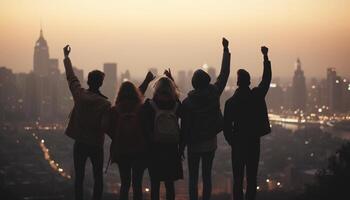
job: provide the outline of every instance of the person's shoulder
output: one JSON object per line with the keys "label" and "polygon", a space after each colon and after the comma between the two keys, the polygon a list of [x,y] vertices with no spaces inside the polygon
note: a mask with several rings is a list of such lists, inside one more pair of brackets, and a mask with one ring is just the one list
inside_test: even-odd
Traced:
{"label": "person's shoulder", "polygon": [[210,93],[217,95],[219,92],[219,90],[217,86],[213,84],[209,84],[209,85],[208,89]]}
{"label": "person's shoulder", "polygon": [[258,97],[262,95],[262,93],[261,88],[257,87],[255,87],[251,89],[251,92],[254,97]]}

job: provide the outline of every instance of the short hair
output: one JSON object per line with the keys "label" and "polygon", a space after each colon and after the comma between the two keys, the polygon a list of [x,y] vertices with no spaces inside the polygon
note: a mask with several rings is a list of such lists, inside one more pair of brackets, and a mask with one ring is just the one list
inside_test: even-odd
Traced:
{"label": "short hair", "polygon": [[211,79],[208,73],[201,69],[199,69],[195,71],[192,77],[192,85],[194,89],[200,89],[208,87],[210,83]]}
{"label": "short hair", "polygon": [[249,86],[250,84],[250,75],[248,71],[247,73],[247,71],[243,69],[239,69],[237,72],[237,85],[240,86]]}
{"label": "short hair", "polygon": [[105,74],[102,71],[98,70],[94,70],[90,72],[89,72],[88,76],[88,80],[87,83],[89,86],[90,87],[94,88],[98,88],[102,86]]}

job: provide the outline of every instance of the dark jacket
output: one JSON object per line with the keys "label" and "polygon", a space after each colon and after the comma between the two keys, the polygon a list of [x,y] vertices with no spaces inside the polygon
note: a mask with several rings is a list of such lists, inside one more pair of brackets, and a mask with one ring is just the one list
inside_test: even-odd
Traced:
{"label": "dark jacket", "polygon": [[[230,72],[230,54],[228,50],[229,49],[225,49],[223,54],[221,70],[219,76],[214,84],[209,84],[207,87],[193,90],[188,93],[188,97],[184,99],[182,106],[183,108],[183,117],[181,122],[183,138],[184,138],[183,145],[188,145],[189,151],[205,152],[215,150],[217,146],[216,135],[223,127],[223,117],[220,108],[220,97],[226,86],[227,82]],[[205,109],[210,109],[208,117],[213,117],[211,124],[202,124],[208,126],[208,128],[213,128],[213,132],[216,132],[209,138],[200,138],[200,134],[198,130],[193,126],[194,113],[207,110]]]}
{"label": "dark jacket", "polygon": [[[130,100],[125,100],[110,108],[108,112],[104,116],[102,121],[103,127],[105,131],[113,141],[110,147],[111,162],[115,162],[122,161],[124,158],[130,160],[130,157],[134,158],[139,157],[145,157],[147,154],[147,141],[146,134],[143,127],[143,123],[141,121],[141,109],[143,102],[138,103],[133,101],[129,99]],[[138,88],[141,94],[144,95],[146,91],[149,84],[146,78]],[[120,124],[120,117],[124,114],[130,114],[135,117],[128,121],[128,123]],[[117,130],[121,128],[121,127],[126,128],[125,132],[131,135],[125,139],[118,137],[121,130]]]}
{"label": "dark jacket", "polygon": [[225,137],[229,144],[232,144],[233,140],[243,138],[258,138],[267,134],[271,132],[270,123],[269,123],[267,107],[265,101],[265,97],[269,89],[271,80],[271,64],[269,60],[264,60],[264,68],[262,80],[258,86],[252,89],[248,87],[239,87],[235,92],[231,98],[226,101],[224,115],[224,133]]}
{"label": "dark jacket", "polygon": [[110,103],[105,96],[98,92],[93,92],[89,90],[83,89],[77,77],[74,73],[71,62],[69,58],[65,58],[64,63],[68,84],[74,100],[74,106],[70,116],[68,125],[65,131],[65,134],[70,137],[79,142],[91,145],[98,146],[103,146],[104,140],[104,132],[102,126],[102,117],[110,107]]}

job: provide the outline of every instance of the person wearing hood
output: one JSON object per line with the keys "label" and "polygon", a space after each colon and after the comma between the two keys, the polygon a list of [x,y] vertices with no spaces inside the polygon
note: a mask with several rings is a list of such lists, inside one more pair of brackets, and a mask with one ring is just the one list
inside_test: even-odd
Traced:
{"label": "person wearing hood", "polygon": [[217,147],[217,134],[223,130],[223,117],[220,108],[220,97],[226,86],[230,71],[230,53],[228,48],[229,42],[224,37],[222,41],[223,49],[223,55],[220,73],[214,84],[210,84],[211,79],[207,72],[201,69],[195,71],[192,78],[192,85],[194,89],[188,93],[188,97],[183,100],[183,117],[181,123],[182,132],[181,141],[181,148],[182,154],[187,145],[189,177],[189,192],[190,200],[198,200],[198,187],[199,163],[202,162],[202,171],[203,189],[202,200],[210,200],[212,187],[211,180],[211,173],[213,161]]}
{"label": "person wearing hood", "polygon": [[[260,48],[264,59],[264,67],[262,80],[258,86],[250,90],[250,74],[245,70],[240,68],[237,72],[237,83],[238,87],[232,97],[227,100],[225,104],[224,119],[224,134],[225,138],[232,148],[232,162],[233,178],[234,182],[233,187],[233,198],[236,200],[254,200],[256,196],[257,184],[257,175],[260,153],[260,137],[261,137],[271,132],[265,97],[269,89],[272,75],[271,68],[271,64],[268,57],[268,48],[264,46]],[[244,171],[246,171],[246,176],[247,184],[245,198],[243,198],[243,185]]]}

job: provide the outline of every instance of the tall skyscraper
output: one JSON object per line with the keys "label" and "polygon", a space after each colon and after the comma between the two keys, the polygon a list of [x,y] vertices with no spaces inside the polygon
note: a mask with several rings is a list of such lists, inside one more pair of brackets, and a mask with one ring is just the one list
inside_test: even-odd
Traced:
{"label": "tall skyscraper", "polygon": [[343,94],[344,94],[343,90],[345,90],[343,79],[339,76],[337,74],[335,69],[333,68],[328,68],[327,71],[327,88],[328,106],[330,111],[335,112],[340,112],[344,111],[344,109],[343,104],[344,106],[343,98]]}
{"label": "tall skyscraper", "polygon": [[46,41],[43,36],[43,32],[41,28],[39,39],[36,41],[34,49],[33,64],[34,74],[40,76],[45,76],[50,72],[48,71],[50,64],[49,53],[49,49]]}
{"label": "tall skyscraper", "polygon": [[[31,103],[28,105],[35,105],[33,109],[26,109],[30,113],[35,113],[31,116],[39,115],[40,119],[47,120],[53,119],[57,116],[58,110],[58,105],[57,101],[58,95],[58,90],[59,80],[60,74],[58,66],[58,59],[50,58],[49,53],[49,48],[47,42],[44,37],[42,29],[41,28],[39,37],[35,44],[34,50],[33,61],[33,73],[28,80],[29,87],[31,87],[36,91],[31,95],[36,95],[36,97],[28,97],[32,94],[27,94],[28,98],[29,98]],[[39,101],[36,103],[33,101]]]}
{"label": "tall skyscraper", "polygon": [[306,83],[304,73],[302,69],[301,68],[301,63],[299,57],[296,62],[296,69],[294,73],[293,81],[292,85],[293,93],[293,103],[292,103],[294,111],[295,110],[301,110],[305,111],[307,95],[306,90]]}
{"label": "tall skyscraper", "polygon": [[103,93],[111,100],[113,100],[114,99],[116,95],[117,83],[117,64],[115,63],[104,63],[103,68],[103,70],[105,74],[104,82],[102,88]]}

